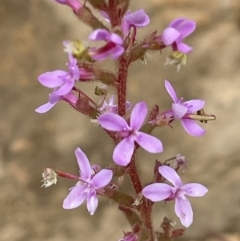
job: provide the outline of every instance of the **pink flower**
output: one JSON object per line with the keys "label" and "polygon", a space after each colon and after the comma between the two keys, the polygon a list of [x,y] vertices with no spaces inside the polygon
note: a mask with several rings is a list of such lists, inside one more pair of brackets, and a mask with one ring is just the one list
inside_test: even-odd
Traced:
{"label": "pink flower", "polygon": [[88,159],[81,149],[77,148],[75,151],[75,153],[80,170],[80,176],[79,180],[74,187],[70,188],[70,192],[63,202],[63,209],[70,209],[75,208],[79,206],[86,200],[87,204],[87,208],[90,214],[93,215],[98,205],[98,201],[97,194],[98,192],[102,193],[104,188],[111,180],[113,175],[112,171],[107,169],[103,169],[98,172],[95,175],[92,167],[91,167]]}
{"label": "pink flower", "polygon": [[61,4],[69,6],[71,8],[76,12],[80,11],[79,10],[82,6],[78,0],[54,0],[57,2]]}
{"label": "pink flower", "polygon": [[170,96],[174,102],[172,105],[172,109],[171,111],[173,115],[174,119],[179,119],[181,122],[185,130],[191,135],[196,136],[200,136],[204,134],[205,134],[205,130],[200,127],[196,122],[188,117],[188,114],[192,114],[196,112],[204,107],[205,101],[197,99],[183,102],[183,98],[178,98],[175,91],[170,83],[166,79],[165,82],[165,87]]}
{"label": "pink flower", "polygon": [[191,205],[189,201],[185,196],[198,197],[204,196],[208,192],[207,188],[200,184],[196,183],[183,184],[179,176],[175,170],[168,166],[160,166],[158,170],[161,175],[168,181],[173,184],[171,185],[163,183],[157,183],[151,184],[142,189],[142,193],[145,198],[149,199],[154,202],[166,200],[167,201],[175,199],[175,214],[179,217],[181,222],[185,227],[189,227],[193,221],[193,213]]}
{"label": "pink flower", "polygon": [[105,129],[110,131],[114,131],[118,132],[121,137],[123,138],[121,142],[115,147],[113,154],[113,159],[116,164],[123,166],[127,166],[130,162],[135,146],[134,142],[137,142],[142,148],[151,153],[159,153],[163,151],[162,143],[159,139],[143,132],[139,131],[145,120],[148,112],[147,105],[143,102],[138,102],[134,107],[131,113],[130,120],[130,124],[128,124],[126,120],[122,117],[116,114],[112,113],[106,113],[101,115],[98,119],[99,124]]}
{"label": "pink flower", "polygon": [[113,33],[111,33],[105,29],[98,29],[96,30],[95,30],[90,34],[89,39],[95,41],[104,41],[107,43],[102,47],[95,47],[90,49],[89,51],[89,55],[95,60],[103,60],[110,56],[114,59],[118,58],[122,55],[124,51],[123,42],[122,38],[117,34]]}
{"label": "pink flower", "polygon": [[178,51],[186,54],[193,50],[193,48],[183,43],[183,40],[188,36],[194,31],[196,27],[196,23],[194,21],[186,19],[187,18],[178,18],[174,20],[173,20],[169,25],[163,32],[160,38],[165,45],[167,46],[171,45],[174,51]]}
{"label": "pink flower", "polygon": [[42,74],[38,77],[39,82],[44,86],[49,88],[53,88],[54,90],[52,93],[53,95],[62,96],[66,95],[71,92],[72,88],[73,88],[76,81],[79,80],[80,76],[80,71],[77,64],[77,60],[69,54],[69,61],[67,64],[69,71],[57,70],[49,72],[46,72]]}

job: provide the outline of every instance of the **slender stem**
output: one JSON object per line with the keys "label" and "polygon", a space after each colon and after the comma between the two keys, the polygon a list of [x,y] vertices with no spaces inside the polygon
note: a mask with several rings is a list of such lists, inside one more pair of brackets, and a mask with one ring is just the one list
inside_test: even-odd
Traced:
{"label": "slender stem", "polygon": [[132,182],[132,184],[135,190],[136,194],[140,193],[142,190],[142,186],[137,170],[135,163],[135,153],[134,153],[131,159],[131,161],[128,167],[128,173]]}
{"label": "slender stem", "polygon": [[75,175],[60,171],[56,170],[57,175],[61,177],[71,179],[80,180],[80,177]]}
{"label": "slender stem", "polygon": [[118,114],[121,116],[125,115],[126,109],[126,87],[128,70],[129,62],[124,55],[119,59],[119,68],[117,80],[117,86],[118,104]]}
{"label": "slender stem", "polygon": [[[152,209],[151,205],[148,205],[148,201],[144,198],[143,199],[143,203],[141,204],[140,211],[142,218],[142,220],[146,228],[149,230],[150,234],[150,241],[153,241],[154,239],[154,233],[152,225],[152,221],[151,214]],[[135,164],[135,151],[128,167],[128,173],[130,177],[132,183],[135,190],[136,194],[139,194],[142,190],[142,186],[140,178]]]}

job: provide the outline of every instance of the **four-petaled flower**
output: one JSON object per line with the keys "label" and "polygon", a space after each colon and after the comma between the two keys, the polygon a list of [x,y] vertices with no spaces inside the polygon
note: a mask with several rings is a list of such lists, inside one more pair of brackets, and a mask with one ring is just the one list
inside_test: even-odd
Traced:
{"label": "four-petaled flower", "polygon": [[133,154],[135,145],[134,142],[137,142],[142,148],[151,153],[159,153],[163,151],[162,142],[158,139],[150,135],[139,131],[145,120],[148,112],[147,105],[143,102],[138,102],[134,107],[131,113],[130,120],[130,124],[128,124],[126,120],[122,117],[116,114],[112,113],[106,113],[101,115],[98,119],[99,124],[106,130],[118,132],[121,137],[123,138],[119,144],[115,148],[113,154],[113,159],[116,164],[123,166],[127,166],[129,163]]}
{"label": "four-petaled flower", "polygon": [[171,97],[174,102],[172,105],[172,112],[175,120],[176,119],[180,119],[183,126],[186,131],[191,135],[196,136],[200,136],[204,134],[205,130],[199,126],[196,122],[188,117],[189,114],[192,114],[200,110],[204,107],[205,101],[197,99],[183,102],[183,98],[178,98],[175,91],[170,83],[166,80],[165,81],[165,87],[167,91]]}
{"label": "four-petaled flower", "polygon": [[90,165],[89,161],[85,154],[84,154],[80,148],[75,149],[75,153],[80,170],[80,181],[77,182],[75,186],[70,189],[70,192],[63,202],[63,209],[70,209],[75,208],[79,206],[86,200],[87,204],[87,208],[90,214],[93,215],[98,205],[97,193],[103,193],[104,189],[103,188],[108,185],[112,178],[113,174],[112,170],[104,169],[101,170],[95,174],[93,169]]}
{"label": "four-petaled flower", "polygon": [[77,64],[77,60],[69,54],[69,61],[67,64],[69,71],[57,70],[41,74],[38,78],[39,82],[44,86],[50,88],[54,88],[54,90],[51,94],[58,96],[62,96],[66,95],[71,92],[72,88],[74,87],[75,81],[79,80],[80,76],[80,71]]}
{"label": "four-petaled flower", "polygon": [[149,199],[154,202],[165,200],[169,201],[175,199],[175,211],[176,215],[180,218],[181,223],[186,227],[190,226],[193,220],[193,213],[191,205],[189,201],[185,195],[193,197],[199,197],[203,196],[208,192],[207,188],[200,184],[196,183],[183,184],[179,176],[174,169],[168,166],[161,166],[158,170],[161,175],[174,186],[164,183],[154,183],[147,186],[143,188],[142,193],[145,198]]}
{"label": "four-petaled flower", "polygon": [[193,50],[193,48],[183,43],[183,40],[188,36],[194,31],[196,27],[196,23],[194,21],[186,19],[187,18],[178,18],[174,20],[173,20],[169,25],[163,32],[160,38],[165,45],[167,46],[171,45],[174,51],[178,51],[186,54]]}
{"label": "four-petaled flower", "polygon": [[82,6],[78,0],[54,0],[57,2],[61,4],[69,6],[71,8],[76,12],[78,12]]}
{"label": "four-petaled flower", "polygon": [[103,41],[107,42],[104,46],[100,47],[94,47],[89,49],[89,55],[95,60],[103,60],[110,56],[114,59],[115,59],[119,57],[123,54],[124,50],[123,44],[123,40],[118,34],[109,32],[108,30],[104,29],[97,29],[90,34],[89,39],[95,41]]}

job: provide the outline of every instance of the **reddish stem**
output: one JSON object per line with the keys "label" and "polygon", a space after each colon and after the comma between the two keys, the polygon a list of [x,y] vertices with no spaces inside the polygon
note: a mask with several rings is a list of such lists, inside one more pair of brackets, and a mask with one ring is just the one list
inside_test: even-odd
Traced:
{"label": "reddish stem", "polygon": [[135,163],[135,153],[134,153],[131,159],[130,163],[128,167],[128,173],[131,179],[132,183],[133,186],[136,193],[137,194],[141,192],[142,190],[142,186],[137,170]]}
{"label": "reddish stem", "polygon": [[[150,241],[153,241],[154,239],[154,231],[152,225],[152,221],[151,216],[152,206],[148,203],[147,199],[143,198],[143,203],[141,204],[140,211],[142,218],[142,220],[146,228],[149,230],[150,234]],[[131,159],[131,161],[128,167],[128,173],[130,177],[132,184],[135,190],[136,194],[139,194],[142,190],[142,186],[138,173],[135,163],[135,151]]]}
{"label": "reddish stem", "polygon": [[118,104],[118,113],[120,116],[124,116],[126,111],[126,87],[128,70],[129,62],[124,55],[119,59],[119,68],[117,80],[117,86]]}
{"label": "reddish stem", "polygon": [[80,177],[75,175],[71,174],[56,170],[57,175],[61,177],[71,179],[80,180]]}

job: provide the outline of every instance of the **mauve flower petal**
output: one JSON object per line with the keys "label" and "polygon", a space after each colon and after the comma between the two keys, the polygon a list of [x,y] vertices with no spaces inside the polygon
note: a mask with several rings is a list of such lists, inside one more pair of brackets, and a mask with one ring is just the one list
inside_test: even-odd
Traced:
{"label": "mauve flower petal", "polygon": [[101,40],[108,41],[110,37],[110,33],[105,29],[96,29],[98,30],[94,30],[89,36],[89,39],[92,40]]}
{"label": "mauve flower petal", "polygon": [[48,103],[45,104],[40,106],[41,107],[36,108],[35,111],[35,112],[40,113],[44,113],[48,111],[54,106],[55,106],[57,102],[56,102],[52,104],[48,102]]}
{"label": "mauve flower petal", "polygon": [[180,178],[176,171],[172,168],[168,166],[160,166],[158,169],[159,172],[163,177],[174,185],[174,187],[178,188],[179,187],[182,185],[181,179]]}
{"label": "mauve flower petal", "polygon": [[202,109],[204,107],[205,103],[205,101],[196,99],[194,100],[187,101],[182,104],[187,105],[188,109],[188,113],[192,113]]}
{"label": "mauve flower petal", "polygon": [[162,34],[161,38],[163,42],[166,46],[170,45],[177,40],[180,35],[180,34],[176,29],[169,27],[165,29]]}
{"label": "mauve flower petal", "polygon": [[54,93],[50,93],[49,96],[49,102],[50,104],[54,104],[58,102],[58,101],[62,99],[62,96],[55,95]]}
{"label": "mauve flower petal", "polygon": [[81,186],[76,186],[72,188],[70,192],[64,200],[63,203],[63,208],[66,209],[72,209],[77,207],[81,205],[84,201],[86,197],[85,188],[82,184]]}
{"label": "mauve flower petal", "polygon": [[105,47],[107,46],[104,46],[100,48],[91,48],[89,51],[89,55],[90,53],[91,58],[97,61],[100,60],[104,60],[110,56],[114,59],[119,58],[117,57],[121,56],[124,51],[124,48],[122,46],[116,45],[106,50]]}
{"label": "mauve flower petal", "polygon": [[87,208],[91,216],[92,215],[95,213],[95,212],[98,206],[98,199],[95,191],[94,191],[90,194],[89,195],[86,200],[87,202]]}
{"label": "mauve flower petal", "polygon": [[121,28],[124,35],[125,37],[129,32],[130,28],[130,24],[124,19],[123,19],[121,24]]}
{"label": "mauve flower petal", "polygon": [[154,202],[156,202],[164,200],[171,196],[173,189],[170,185],[162,183],[154,183],[149,185],[144,188],[143,187],[142,193],[144,197]]}
{"label": "mauve flower petal", "polygon": [[42,74],[38,77],[39,82],[44,86],[50,88],[55,88],[62,85],[65,81],[63,77],[67,75],[68,73],[68,72],[60,70],[55,70],[57,71],[46,72]]}
{"label": "mauve flower petal", "polygon": [[117,106],[114,104],[115,99],[115,95],[113,95],[109,97],[109,99],[108,103],[109,101],[108,105],[111,106],[115,106],[113,107]]}
{"label": "mauve flower petal", "polygon": [[134,149],[134,139],[130,137],[128,138],[124,138],[115,148],[113,154],[113,159],[115,163],[121,166],[127,166],[130,162]]}
{"label": "mauve flower petal", "polygon": [[63,4],[67,5],[73,9],[73,10],[78,11],[82,6],[79,1],[80,0],[54,0],[57,2],[61,4]]}
{"label": "mauve flower petal", "polygon": [[102,60],[104,60],[109,57],[110,54],[111,56],[112,50],[112,49],[107,50],[109,51],[101,51],[101,48],[92,48],[90,49],[89,50],[89,54],[91,57],[93,59],[97,61]]}
{"label": "mauve flower petal", "polygon": [[125,119],[122,117],[116,114],[112,113],[106,113],[99,116],[98,121],[102,128],[106,129],[110,131],[121,131],[129,129],[129,127]]}
{"label": "mauve flower petal", "polygon": [[107,12],[103,11],[100,10],[100,13],[103,18],[106,18],[104,19],[108,22],[110,22],[110,20],[109,16]]}
{"label": "mauve flower petal", "polygon": [[148,16],[144,11],[145,10],[141,9],[139,10],[138,10],[133,13],[131,13],[125,16],[124,19],[125,20],[130,24],[135,26],[138,27],[143,27],[149,24],[150,22],[150,20]]}
{"label": "mauve flower petal", "polygon": [[126,101],[126,110],[130,110],[132,106],[132,104],[128,101]]}
{"label": "mauve flower petal", "polygon": [[173,103],[172,105],[172,109],[174,116],[175,119],[180,119],[187,113],[188,109],[188,108],[181,104],[177,104]]}
{"label": "mauve flower petal", "polygon": [[182,120],[181,118],[181,122],[184,128],[187,132],[189,134],[193,136],[194,136],[198,137],[204,135],[206,131],[195,122],[195,120],[187,119],[183,118]]}
{"label": "mauve flower petal", "polygon": [[69,72],[74,80],[79,80],[80,76],[80,70],[77,64],[77,59],[76,59],[71,55],[69,53],[69,58],[70,62],[68,64]]}
{"label": "mauve flower petal", "polygon": [[193,50],[193,48],[184,43],[180,42],[176,42],[178,51],[183,53],[187,54]]}
{"label": "mauve flower petal", "polygon": [[123,44],[123,40],[118,34],[112,33],[110,35],[109,41],[113,42],[113,43],[122,45]]}
{"label": "mauve flower petal", "polygon": [[62,99],[67,100],[65,101],[72,103],[70,104],[75,105],[77,103],[78,97],[71,92],[69,93],[68,94],[61,97]]}
{"label": "mauve flower petal", "polygon": [[163,149],[162,142],[157,138],[148,134],[141,132],[139,132],[136,139],[135,140],[142,148],[151,153],[159,153],[163,151]]}
{"label": "mauve flower petal", "polygon": [[178,23],[175,27],[180,33],[182,35],[180,36],[184,38],[190,35],[196,28],[196,23],[194,21],[185,19],[185,20],[182,21]]}
{"label": "mauve flower petal", "polygon": [[105,169],[103,169],[96,174],[94,176],[92,179],[91,183],[93,184],[94,188],[94,189],[98,189],[106,186],[111,181],[113,176],[113,172],[111,170]]}
{"label": "mauve flower petal", "polygon": [[181,18],[177,18],[170,23],[169,26],[169,27],[176,28],[180,25],[178,24],[180,24],[187,19],[182,17]]}
{"label": "mauve flower petal", "polygon": [[204,186],[200,184],[196,183],[188,183],[190,184],[186,184],[180,187],[181,191],[184,191],[184,195],[187,195],[193,197],[200,197],[205,195],[208,191],[208,189]]}
{"label": "mauve flower petal", "polygon": [[61,96],[68,94],[72,89],[74,86],[75,81],[72,79],[67,81],[59,88],[59,89],[53,92],[53,94]]}
{"label": "mauve flower petal", "polygon": [[113,59],[116,59],[122,55],[124,51],[124,47],[117,45],[111,50],[111,55]]}
{"label": "mauve flower petal", "polygon": [[179,217],[181,222],[183,226],[188,227],[192,224],[193,220],[193,213],[191,205],[188,199],[186,198],[177,197],[175,200],[175,212],[178,217]]}
{"label": "mauve flower petal", "polygon": [[83,151],[79,148],[76,148],[75,153],[75,155],[77,159],[78,165],[79,165],[81,178],[86,179],[84,180],[89,180],[91,179],[92,171],[89,161],[87,157]]}
{"label": "mauve flower petal", "polygon": [[139,102],[133,107],[130,118],[130,126],[135,130],[139,130],[141,127],[147,115],[148,111],[147,106],[145,102]]}
{"label": "mauve flower petal", "polygon": [[165,80],[165,87],[170,96],[174,102],[175,103],[179,102],[178,101],[178,99],[175,91],[169,81]]}

